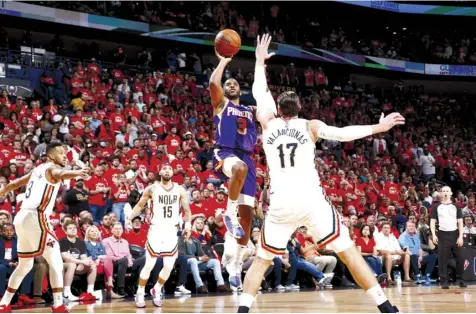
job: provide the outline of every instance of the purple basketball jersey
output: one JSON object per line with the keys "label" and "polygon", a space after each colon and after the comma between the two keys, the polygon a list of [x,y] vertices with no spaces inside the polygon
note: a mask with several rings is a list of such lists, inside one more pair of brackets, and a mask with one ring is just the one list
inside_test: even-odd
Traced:
{"label": "purple basketball jersey", "polygon": [[230,100],[228,104],[220,114],[214,116],[214,122],[217,128],[216,143],[218,147],[236,149],[252,153],[257,140],[257,133],[253,117],[253,109],[245,106],[236,106]]}

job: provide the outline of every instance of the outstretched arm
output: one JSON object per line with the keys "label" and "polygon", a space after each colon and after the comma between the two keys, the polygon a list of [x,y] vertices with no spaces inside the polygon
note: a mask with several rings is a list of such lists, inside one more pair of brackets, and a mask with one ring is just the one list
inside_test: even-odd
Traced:
{"label": "outstretched arm", "polygon": [[211,103],[213,107],[218,110],[224,107],[225,101],[224,92],[222,86],[222,79],[223,73],[227,65],[233,58],[226,58],[222,56],[215,50],[216,56],[220,61],[219,63],[211,75],[209,84],[210,88]]}
{"label": "outstretched arm", "polygon": [[403,125],[405,121],[404,117],[399,114],[401,113],[392,113],[385,117],[383,113],[382,114],[378,125],[362,125],[364,126],[357,125],[340,128],[327,125],[321,121],[317,120],[311,120],[308,124],[315,141],[319,138],[347,142],[362,138],[375,134],[385,132],[397,125]]}
{"label": "outstretched arm", "polygon": [[62,168],[57,167],[59,168],[54,167],[49,169],[49,173],[51,177],[54,181],[59,181],[73,179],[77,177],[83,177],[87,176],[90,172],[90,168],[88,167],[78,170],[66,170]]}
{"label": "outstretched arm", "polygon": [[12,191],[14,191],[27,184],[30,178],[31,174],[31,172],[22,177],[12,181],[2,188],[0,190],[0,197],[3,197]]}
{"label": "outstretched arm", "polygon": [[252,88],[253,97],[254,97],[257,103],[256,115],[257,119],[261,124],[264,129],[266,129],[268,121],[274,118],[277,114],[276,105],[267,84],[265,70],[265,61],[274,55],[274,53],[268,53],[268,48],[271,41],[271,37],[268,33],[261,38],[258,35],[257,41],[256,54],[256,60],[254,82]]}

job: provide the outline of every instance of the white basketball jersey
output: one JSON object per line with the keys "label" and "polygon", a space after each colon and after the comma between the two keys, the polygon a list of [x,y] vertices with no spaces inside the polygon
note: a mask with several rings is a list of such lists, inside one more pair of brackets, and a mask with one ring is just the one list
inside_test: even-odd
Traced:
{"label": "white basketball jersey", "polygon": [[61,182],[52,185],[46,178],[46,171],[55,164],[51,163],[44,163],[33,169],[28,184],[27,183],[23,203],[22,201],[21,209],[36,210],[47,214],[51,213],[55,203],[57,195],[61,185]]}
{"label": "white basketball jersey", "polygon": [[152,209],[151,226],[157,226],[162,228],[166,228],[170,229],[175,228],[179,221],[180,217],[180,189],[178,184],[174,183],[171,189],[167,190],[159,183],[155,181],[152,191]]}
{"label": "white basketball jersey", "polygon": [[280,118],[276,118],[269,121],[267,129],[263,131],[263,144],[268,166],[271,181],[270,185],[272,194],[277,188],[280,192],[298,189],[304,185],[302,184],[311,185],[314,187],[319,186],[319,177],[314,165],[315,151],[315,144],[308,132],[307,127],[307,120],[297,118],[286,121]]}

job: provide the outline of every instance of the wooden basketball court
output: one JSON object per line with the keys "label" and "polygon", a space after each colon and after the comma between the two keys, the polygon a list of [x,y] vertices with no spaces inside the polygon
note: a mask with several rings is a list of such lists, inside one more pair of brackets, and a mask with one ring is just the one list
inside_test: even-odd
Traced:
{"label": "wooden basketball court", "polygon": [[[260,294],[251,312],[259,313],[272,312],[379,312],[372,301],[360,288],[351,290],[307,290],[299,292],[273,292]],[[464,289],[451,286],[449,290],[441,290],[438,285],[428,286],[420,286],[387,288],[385,291],[390,300],[403,312],[407,313],[418,312],[474,312],[474,307],[476,303],[476,286],[471,285]],[[224,313],[233,313],[237,311],[239,295],[219,295],[211,294],[207,296],[172,297],[166,298],[162,308],[155,308],[149,299],[146,309],[137,309],[132,299],[85,305],[77,305],[72,308],[72,312],[91,313],[168,313],[181,312],[196,313],[201,312]],[[44,313],[50,312],[49,306],[20,310],[15,312],[33,313],[31,312]]]}

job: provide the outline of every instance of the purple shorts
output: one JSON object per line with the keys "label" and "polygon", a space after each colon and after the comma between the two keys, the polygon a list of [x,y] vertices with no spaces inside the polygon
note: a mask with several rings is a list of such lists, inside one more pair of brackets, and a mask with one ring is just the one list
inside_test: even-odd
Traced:
{"label": "purple shorts", "polygon": [[256,193],[256,172],[253,160],[248,152],[241,151],[227,148],[219,148],[214,150],[213,159],[215,171],[222,179],[228,180],[229,176],[224,173],[224,167],[225,159],[234,157],[239,159],[246,164],[248,168],[248,172],[242,189],[240,193],[239,203],[250,206],[254,206],[254,200]]}

